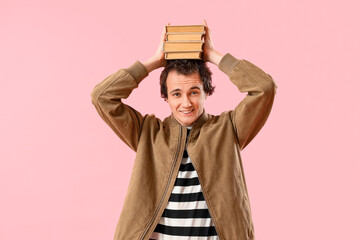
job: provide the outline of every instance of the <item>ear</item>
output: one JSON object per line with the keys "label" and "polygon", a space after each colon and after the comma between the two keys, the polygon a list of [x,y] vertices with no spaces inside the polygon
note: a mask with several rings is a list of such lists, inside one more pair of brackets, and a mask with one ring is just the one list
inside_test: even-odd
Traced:
{"label": "ear", "polygon": [[163,99],[168,103],[168,99],[166,98]]}

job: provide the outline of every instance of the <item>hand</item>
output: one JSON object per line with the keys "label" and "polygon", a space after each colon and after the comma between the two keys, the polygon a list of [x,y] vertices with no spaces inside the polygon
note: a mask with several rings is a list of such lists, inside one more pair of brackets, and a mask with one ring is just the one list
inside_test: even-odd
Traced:
{"label": "hand", "polygon": [[203,50],[203,57],[204,61],[210,62],[216,65],[218,65],[223,56],[223,55],[218,52],[214,49],[214,46],[211,39],[210,30],[205,19],[204,18],[205,32],[205,36]]}
{"label": "hand", "polygon": [[[166,30],[164,25],[164,27],[161,35],[160,42],[156,51],[154,55],[150,58],[143,64],[149,73],[150,72],[161,67],[165,67],[166,64],[165,55],[163,51],[163,45],[165,41],[166,35]],[[166,25],[168,26],[171,24],[169,23]]]}

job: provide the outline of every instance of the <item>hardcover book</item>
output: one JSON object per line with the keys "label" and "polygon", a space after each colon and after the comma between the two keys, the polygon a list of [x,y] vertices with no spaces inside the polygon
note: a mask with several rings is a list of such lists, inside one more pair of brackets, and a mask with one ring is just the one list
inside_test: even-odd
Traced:
{"label": "hardcover book", "polygon": [[197,59],[201,60],[202,58],[202,52],[167,52],[169,53],[165,53],[165,59],[169,60],[174,59]]}
{"label": "hardcover book", "polygon": [[168,25],[170,26],[165,26],[166,28],[166,32],[200,32],[204,33],[205,31],[205,25],[173,25],[175,26]]}
{"label": "hardcover book", "polygon": [[165,59],[202,59],[202,49],[204,41],[203,37],[205,33],[205,25],[176,25],[174,26],[166,26],[166,38],[163,46],[163,50],[165,54]]}
{"label": "hardcover book", "polygon": [[168,52],[182,52],[187,51],[185,52],[194,51],[198,51],[202,52],[202,47],[203,43],[202,41],[194,42],[189,42],[185,41],[181,42],[172,42],[168,41],[164,43],[164,49],[163,49],[165,53]]}
{"label": "hardcover book", "polygon": [[167,41],[202,41],[202,39],[203,33],[197,33],[199,32],[191,33],[183,33],[177,32],[179,33],[167,33],[166,38]]}

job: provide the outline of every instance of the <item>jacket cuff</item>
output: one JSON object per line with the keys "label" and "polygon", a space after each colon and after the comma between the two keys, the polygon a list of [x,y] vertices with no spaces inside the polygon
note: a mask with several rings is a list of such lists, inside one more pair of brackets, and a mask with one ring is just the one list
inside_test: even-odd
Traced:
{"label": "jacket cuff", "polygon": [[138,84],[146,77],[148,76],[148,73],[146,69],[142,63],[138,61],[137,60],[134,64],[129,67],[125,69],[135,80],[137,83]]}
{"label": "jacket cuff", "polygon": [[239,60],[233,56],[229,53],[228,53],[224,55],[221,60],[218,67],[219,67],[219,69],[225,73],[225,74],[230,75],[231,72],[239,62],[241,60]]}

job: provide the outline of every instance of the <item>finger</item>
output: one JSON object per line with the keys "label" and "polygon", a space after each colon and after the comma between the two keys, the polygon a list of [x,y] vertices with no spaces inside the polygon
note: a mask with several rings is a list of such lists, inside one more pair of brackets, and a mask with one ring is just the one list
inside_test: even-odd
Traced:
{"label": "finger", "polygon": [[206,35],[205,33],[206,36],[206,39],[209,40],[210,40],[210,31],[207,27],[206,31]]}
{"label": "finger", "polygon": [[164,25],[163,30],[161,34],[161,41],[165,41],[166,31],[166,25]]}
{"label": "finger", "polygon": [[164,43],[166,40],[166,26],[170,26],[170,25],[169,21],[166,25],[164,25],[163,31],[161,37],[161,39]]}
{"label": "finger", "polygon": [[205,27],[205,33],[206,37],[205,35],[206,39],[210,39],[210,32],[209,28],[205,19],[203,19],[203,20]]}
{"label": "finger", "polygon": [[165,25],[164,26],[162,34],[165,35],[166,35],[166,26],[170,26],[170,23],[168,23]]}

